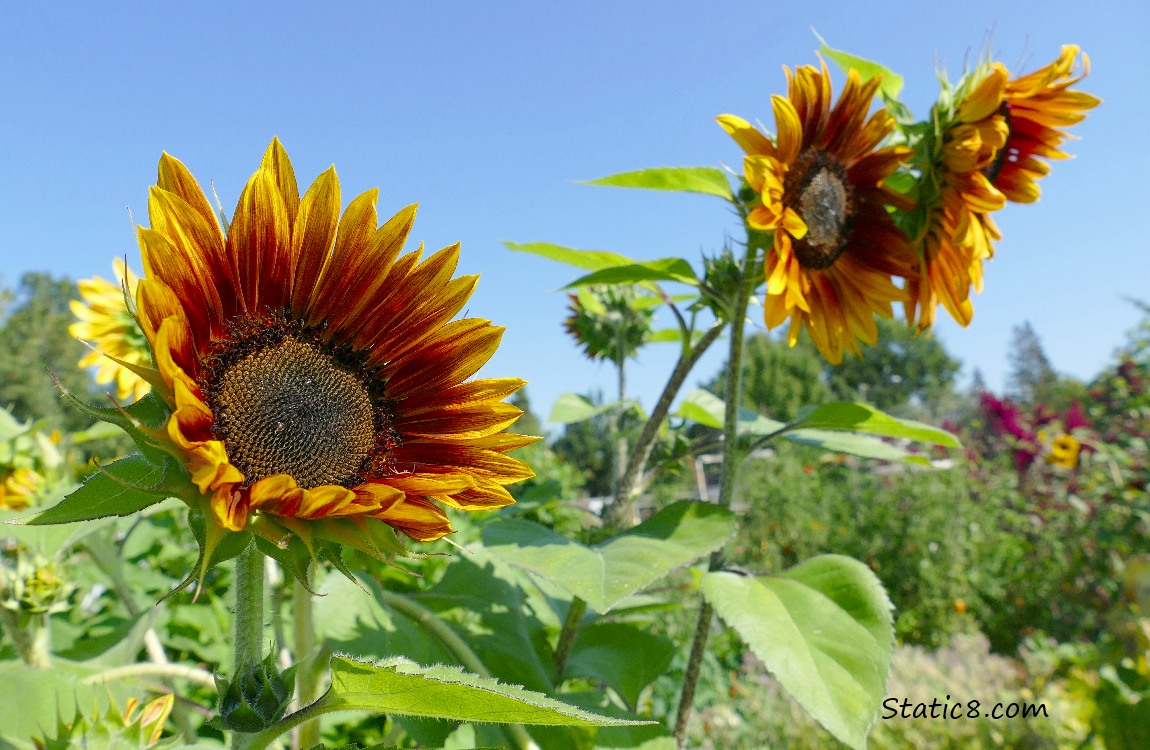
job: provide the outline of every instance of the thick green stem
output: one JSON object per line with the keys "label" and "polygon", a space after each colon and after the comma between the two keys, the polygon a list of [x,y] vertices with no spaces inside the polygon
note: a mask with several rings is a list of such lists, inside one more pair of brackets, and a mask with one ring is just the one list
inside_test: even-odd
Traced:
{"label": "thick green stem", "polygon": [[[738,433],[738,414],[741,397],[744,325],[751,292],[758,278],[750,278],[754,271],[757,246],[749,241],[741,270],[741,281],[733,309],[725,395],[723,459],[718,505],[728,509],[734,496],[738,466],[740,459]],[[675,734],[678,748],[682,750],[687,745],[687,730],[702,659],[706,648],[713,614],[711,606],[704,600],[700,606],[696,628],[678,707]],[[709,561],[709,570],[716,570],[723,565],[723,552],[719,550],[712,554]]]}
{"label": "thick green stem", "polygon": [[16,651],[28,667],[35,669],[47,669],[50,665],[50,632],[48,628],[48,615],[42,614],[23,615],[8,609],[0,608],[0,617],[14,644]]}
{"label": "thick green stem", "polygon": [[725,325],[725,321],[716,321],[693,346],[686,346],[632,450],[626,467],[612,503],[604,512],[604,527],[611,529],[622,528],[628,525],[632,501],[644,467],[650,455],[661,426],[688,374],[712,343],[717,339]]}
{"label": "thick green stem", "polygon": [[583,617],[586,612],[587,604],[581,597],[574,597],[557,643],[554,659],[554,663],[556,668],[557,684],[562,681],[566,663]]}
{"label": "thick green stem", "polygon": [[[264,556],[253,541],[237,558],[233,585],[235,598],[233,658],[232,681],[237,680],[246,663],[262,661],[263,651],[264,607],[264,589],[265,569]],[[233,750],[244,750],[252,745],[255,735],[233,731],[230,746]]]}
{"label": "thick green stem", "polygon": [[[489,678],[494,677],[480,659],[460,636],[433,612],[408,597],[383,589],[380,596],[387,605],[409,617],[433,636],[467,669],[475,674]],[[514,745],[521,750],[527,750],[538,747],[521,724],[503,724],[502,727]]]}
{"label": "thick green stem", "polygon": [[235,603],[233,679],[247,659],[258,661],[262,659],[264,619],[264,556],[253,542],[239,556],[236,561],[234,583]]}
{"label": "thick green stem", "polygon": [[[306,706],[316,698],[321,674],[315,663],[315,639],[312,594],[297,580],[292,582],[292,598],[294,633],[294,656],[301,666],[297,672],[297,705]],[[313,747],[320,742],[320,727],[318,721],[310,721],[300,725],[298,746],[305,749]]]}

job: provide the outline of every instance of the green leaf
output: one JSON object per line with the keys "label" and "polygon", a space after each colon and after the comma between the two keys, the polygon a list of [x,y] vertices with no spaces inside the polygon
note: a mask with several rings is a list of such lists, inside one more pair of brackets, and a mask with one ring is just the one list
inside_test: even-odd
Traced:
{"label": "green leaf", "polygon": [[635,711],[642,690],[667,670],[675,651],[673,643],[667,638],[653,634],[631,624],[614,622],[596,622],[579,629],[563,676],[582,676],[601,680],[618,693],[631,711]]}
{"label": "green leaf", "polygon": [[340,710],[363,710],[379,713],[411,715],[470,722],[589,726],[626,725],[649,723],[607,717],[564,704],[545,695],[466,673],[459,668],[443,666],[424,667],[400,656],[374,664],[336,657],[331,660],[331,688],[320,701],[324,713]]}
{"label": "green leaf", "polygon": [[866,747],[866,737],[877,716],[885,693],[894,640],[890,601],[876,576],[862,562],[840,555],[823,555],[809,560],[779,576],[756,577],[724,572],[708,573],[702,580],[703,595],[725,622],[735,630],[784,688],[820,723],[845,744],[861,750]]}
{"label": "green leaf", "polygon": [[[725,401],[703,389],[696,389],[687,393],[674,416],[682,417],[714,429],[722,429],[725,416]],[[740,434],[765,435],[777,432],[785,427],[784,423],[761,416],[748,409],[740,409],[737,421],[737,429]]]}
{"label": "green leaf", "polygon": [[828,430],[803,429],[783,434],[783,438],[794,443],[816,447],[825,450],[873,459],[930,465],[930,459],[925,455],[912,453],[900,447],[873,436],[848,432],[839,432]]}
{"label": "green leaf", "polygon": [[547,243],[535,243],[519,244],[511,242],[504,242],[505,247],[513,251],[537,255],[566,264],[593,271],[614,266],[630,264],[635,262],[631,258],[615,253],[607,251],[584,251]]}
{"label": "green leaf", "polygon": [[698,193],[716,196],[729,201],[733,199],[727,175],[721,170],[713,167],[662,167],[617,174],[586,182],[585,184],[594,185],[676,191]]}
{"label": "green leaf", "polygon": [[814,407],[808,407],[801,410],[795,420],[788,424],[787,430],[805,429],[846,430],[893,438],[904,438],[954,448],[961,448],[961,444],[956,436],[946,431],[920,422],[893,417],[867,404],[851,402],[834,402]]}
{"label": "green leaf", "polygon": [[896,100],[903,85],[903,78],[876,62],[847,53],[843,51],[830,48],[822,37],[815,33],[821,44],[820,53],[834,61],[845,73],[852,69],[857,70],[863,82],[867,81],[877,76],[881,76],[882,80],[879,90],[886,99]]}
{"label": "green leaf", "polygon": [[604,268],[579,278],[567,285],[566,289],[599,284],[634,284],[655,281],[672,281],[697,286],[699,282],[694,270],[686,260],[679,258],[665,258],[649,261],[632,263]]}
{"label": "green leaf", "polygon": [[605,413],[617,410],[620,406],[633,407],[638,405],[628,400],[623,402],[615,401],[603,404],[596,405],[587,397],[572,393],[564,393],[559,396],[553,406],[547,421],[560,424],[568,424],[583,421]]}
{"label": "green leaf", "polygon": [[58,504],[22,522],[32,525],[59,524],[96,519],[109,516],[126,516],[140,511],[165,499],[169,493],[153,489],[161,486],[165,473],[163,468],[153,464],[140,455],[133,455],[118,460],[104,467],[102,472],[90,476],[81,487],[68,495]]}
{"label": "green leaf", "polygon": [[605,614],[629,596],[663,578],[669,573],[722,547],[735,531],[736,519],[730,511],[707,503],[681,502],[667,507],[641,524],[599,544],[585,546],[532,522],[514,519],[492,523],[483,530],[483,541],[491,554],[528,571],[585,600],[593,611]]}

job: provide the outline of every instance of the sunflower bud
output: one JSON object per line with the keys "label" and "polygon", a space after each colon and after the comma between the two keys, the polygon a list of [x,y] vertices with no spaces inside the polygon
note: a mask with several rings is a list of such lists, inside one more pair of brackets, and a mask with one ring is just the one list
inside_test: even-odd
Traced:
{"label": "sunflower bud", "polygon": [[247,658],[237,670],[230,683],[224,678],[216,677],[219,698],[217,723],[223,728],[239,732],[252,733],[261,731],[271,726],[284,716],[292,696],[292,686],[297,664],[280,673],[276,668],[273,657],[270,653],[261,663]]}

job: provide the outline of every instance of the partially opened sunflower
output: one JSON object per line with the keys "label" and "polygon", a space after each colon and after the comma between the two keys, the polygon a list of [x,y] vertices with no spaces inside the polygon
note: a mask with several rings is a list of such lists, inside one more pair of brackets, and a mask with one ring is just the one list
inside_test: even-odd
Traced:
{"label": "partially opened sunflower", "polygon": [[789,342],[793,346],[804,326],[822,355],[833,364],[841,363],[844,349],[860,355],[860,342],[872,344],[878,339],[874,315],[892,317],[891,302],[904,300],[904,292],[891,280],[915,275],[915,260],[904,233],[893,222],[887,206],[908,208],[913,203],[883,183],[912,155],[909,147],[883,144],[895,123],[884,108],[868,115],[880,82],[877,77],[863,83],[857,71],[850,69],[844,90],[833,107],[830,78],[824,63],[821,70],[805,65],[792,74],[787,68],[788,97],[772,96],[777,132],[774,142],[742,118],[725,114],[716,119],[746,153],[744,164],[746,182],[759,198],[745,220],[752,229],[774,233],[766,259],[765,323],[769,330],[790,319]]}
{"label": "partially opened sunflower", "polygon": [[516,378],[468,380],[495,352],[504,329],[476,317],[452,321],[474,291],[478,276],[453,277],[460,249],[455,244],[422,260],[423,248],[400,255],[417,210],[409,205],[379,227],[374,189],[355,198],[340,216],[341,192],[334,167],[322,173],[301,198],[291,163],[279,140],[273,140],[241,195],[229,226],[223,228],[196,181],[180,161],[164,153],[149,199],[150,228],[138,229],[145,273],[137,295],[138,317],[155,357],[157,394],[171,411],[163,425],[143,426],[153,443],[180,461],[197,493],[192,498],[218,533],[250,529],[270,538],[285,529],[305,538],[353,539],[380,522],[422,542],[437,539],[453,531],[443,506],[472,511],[498,508],[514,502],[505,486],[534,476],[529,467],[507,453],[538,439],[505,432],[522,411],[501,401],[525,384]]}

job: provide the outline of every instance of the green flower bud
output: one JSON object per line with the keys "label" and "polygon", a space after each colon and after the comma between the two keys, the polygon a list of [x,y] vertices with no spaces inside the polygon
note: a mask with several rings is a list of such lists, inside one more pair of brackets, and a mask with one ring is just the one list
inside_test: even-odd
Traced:
{"label": "green flower bud", "polygon": [[291,700],[295,672],[298,665],[294,665],[281,673],[277,670],[273,657],[270,653],[262,662],[246,658],[230,682],[224,678],[216,677],[219,698],[217,726],[239,732],[252,733],[261,731],[273,725],[283,717]]}

